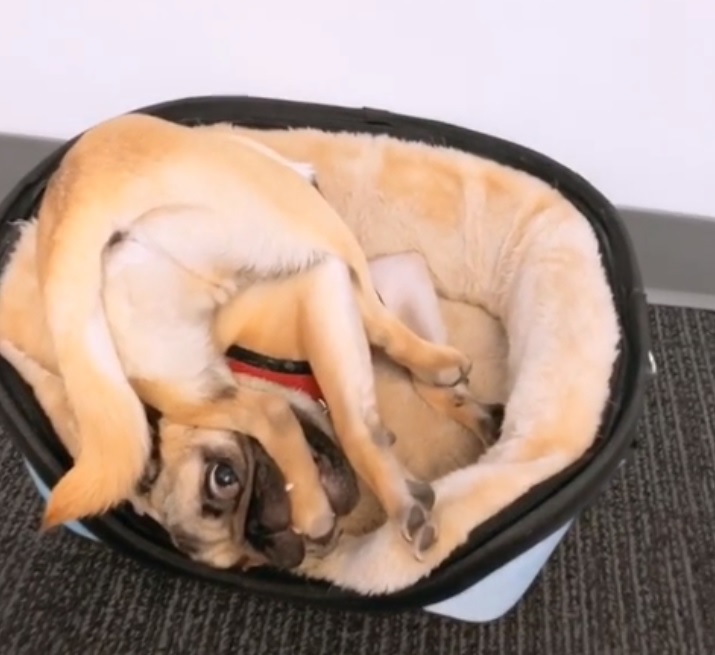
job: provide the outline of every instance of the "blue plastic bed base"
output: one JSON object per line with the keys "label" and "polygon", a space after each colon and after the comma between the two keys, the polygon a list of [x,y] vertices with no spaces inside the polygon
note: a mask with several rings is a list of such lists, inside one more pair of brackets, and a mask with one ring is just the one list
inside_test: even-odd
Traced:
{"label": "blue plastic bed base", "polygon": [[[436,604],[425,607],[425,611],[469,622],[480,623],[494,620],[502,616],[515,606],[528,590],[555,549],[564,537],[573,522],[569,522],[530,549],[493,572],[471,587],[459,594]],[[46,500],[49,495],[49,490],[26,460],[24,461],[29,473],[41,496]],[[81,537],[99,542],[97,538],[78,522],[67,523],[64,527]]]}
{"label": "blue plastic bed base", "polygon": [[494,571],[463,592],[436,604],[424,608],[429,612],[473,623],[483,623],[498,619],[511,610],[527,592],[556,548],[566,535],[573,522],[573,519],[551,535],[500,568]]}
{"label": "blue plastic bed base", "polygon": [[[523,598],[557,547],[565,537],[575,520],[573,517],[563,526],[525,552],[494,571],[466,590],[441,602],[425,607],[426,611],[473,623],[482,623],[495,620],[505,615]],[[655,360],[651,352],[650,362],[654,375],[656,371]],[[619,463],[619,468],[625,464],[626,458]]]}
{"label": "blue plastic bed base", "polygon": [[[24,462],[34,483],[43,499],[46,500],[49,496],[49,491],[46,485],[42,481],[27,461]],[[99,541],[95,536],[86,529],[78,522],[71,522],[64,525],[65,528],[82,537],[95,541]]]}
{"label": "blue plastic bed base", "polygon": [[[492,621],[505,615],[523,598],[557,547],[567,534],[575,519],[573,518],[563,526],[525,552],[494,571],[466,590],[441,602],[425,607],[426,611],[469,622],[480,623]],[[651,352],[650,362],[654,375],[656,371],[655,361]],[[625,459],[619,463],[619,468],[625,464]]]}

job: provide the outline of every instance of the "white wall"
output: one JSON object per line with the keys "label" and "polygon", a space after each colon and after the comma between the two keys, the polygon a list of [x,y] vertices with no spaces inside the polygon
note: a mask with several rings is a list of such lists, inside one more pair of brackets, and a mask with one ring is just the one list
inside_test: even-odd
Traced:
{"label": "white wall", "polygon": [[9,0],[0,12],[0,131],[67,137],[108,116],[150,103],[186,95],[213,94],[250,94],[390,109],[449,121],[516,140],[547,153],[581,172],[619,204],[715,215],[715,2],[711,0],[385,0],[106,0]]}

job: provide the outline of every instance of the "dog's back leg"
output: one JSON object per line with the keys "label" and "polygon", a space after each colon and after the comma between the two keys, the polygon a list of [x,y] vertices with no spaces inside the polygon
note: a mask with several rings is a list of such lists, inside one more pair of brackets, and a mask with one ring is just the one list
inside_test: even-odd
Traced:
{"label": "dog's back leg", "polygon": [[370,344],[382,349],[392,360],[408,369],[416,378],[429,385],[451,387],[467,381],[471,368],[471,363],[467,357],[451,346],[441,343],[433,343],[420,336],[383,305],[374,288],[368,289],[363,285],[357,295],[361,315]]}
{"label": "dog's back leg", "polygon": [[[329,251],[343,260],[350,268],[357,295],[360,311],[370,344],[383,349],[392,360],[408,369],[418,379],[429,385],[452,387],[467,380],[471,367],[470,360],[456,349],[441,341],[431,341],[418,335],[393,313],[386,310],[375,288],[366,255],[353,234],[339,229],[334,242],[339,247]],[[313,180],[314,189],[322,195],[319,185]],[[336,215],[336,220],[343,220]]]}
{"label": "dog's back leg", "polygon": [[[436,344],[447,344],[447,330],[442,317],[436,291],[423,256],[417,252],[405,252],[376,258],[368,262],[375,287],[386,307],[399,318],[420,337]],[[496,429],[491,409],[482,403],[474,396],[465,381],[451,387],[428,385],[413,376],[413,384],[416,391],[432,408],[454,420],[470,431],[487,445],[494,439]]]}
{"label": "dog's back leg", "polygon": [[370,488],[388,515],[400,528],[403,538],[412,543],[414,554],[418,557],[434,543],[437,535],[429,519],[434,497],[430,484],[411,479],[390,447],[395,438],[382,426],[377,405],[370,349],[347,266],[336,258],[329,258],[308,272],[311,291],[304,296],[300,320],[301,337],[313,370],[325,397],[337,438],[355,470]]}

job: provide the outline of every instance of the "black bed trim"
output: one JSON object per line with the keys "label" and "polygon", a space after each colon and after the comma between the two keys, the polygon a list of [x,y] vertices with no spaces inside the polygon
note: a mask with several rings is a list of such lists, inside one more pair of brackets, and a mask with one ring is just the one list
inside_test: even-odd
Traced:
{"label": "black bed trim", "polygon": [[[650,340],[643,287],[631,242],[617,211],[599,192],[577,174],[545,156],[507,141],[444,123],[367,108],[359,109],[241,96],[185,98],[136,110],[190,125],[229,122],[255,128],[313,127],[335,132],[343,131],[390,135],[407,140],[460,149],[521,169],[553,185],[589,218],[599,241],[617,306],[623,337],[612,381],[612,393],[604,417],[601,435],[590,452],[576,464],[538,487],[473,532],[467,544],[427,578],[409,588],[393,594],[365,597],[328,585],[273,572],[229,573],[196,565],[177,553],[157,526],[122,509],[83,524],[104,543],[146,563],[256,593],[337,609],[394,610],[437,603],[462,591],[560,528],[594,499],[630,451],[649,376]],[[68,459],[23,381],[5,360],[0,360],[0,415],[14,441],[47,486],[51,488],[68,465]],[[30,216],[43,192],[47,178],[73,140],[63,145],[27,174],[0,206],[0,256],[4,262],[13,239],[10,221]]]}

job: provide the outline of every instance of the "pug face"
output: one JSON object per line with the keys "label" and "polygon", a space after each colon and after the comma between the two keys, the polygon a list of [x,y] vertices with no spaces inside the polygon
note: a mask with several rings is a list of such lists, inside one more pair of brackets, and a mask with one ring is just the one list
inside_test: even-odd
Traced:
{"label": "pug face", "polygon": [[[303,561],[307,550],[327,554],[337,541],[337,532],[317,544],[307,542],[291,528],[290,498],[283,475],[258,442],[250,436],[224,431],[189,428],[160,420],[157,427],[158,444],[134,502],[135,509],[150,516],[166,530],[176,548],[192,559],[216,568],[248,568],[265,565],[286,570],[294,569]],[[359,499],[357,479],[347,460],[331,438],[306,416],[297,413],[320,474],[321,483],[337,516],[342,516],[353,510]]]}

